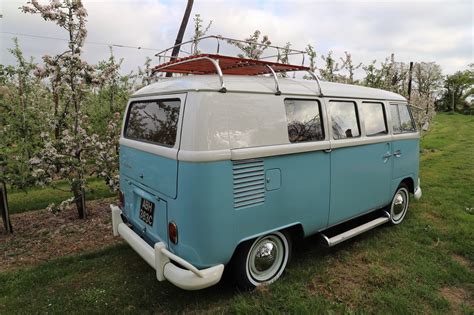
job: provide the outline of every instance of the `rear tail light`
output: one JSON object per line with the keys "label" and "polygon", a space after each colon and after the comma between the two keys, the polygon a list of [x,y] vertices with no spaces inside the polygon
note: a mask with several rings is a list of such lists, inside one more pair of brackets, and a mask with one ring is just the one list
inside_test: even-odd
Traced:
{"label": "rear tail light", "polygon": [[123,209],[124,208],[125,200],[124,194],[123,192],[119,190],[118,194],[119,196],[118,195],[119,199],[119,208]]}
{"label": "rear tail light", "polygon": [[176,223],[172,221],[172,222],[169,223],[168,228],[168,232],[170,241],[174,244],[177,244],[178,242],[178,229]]}

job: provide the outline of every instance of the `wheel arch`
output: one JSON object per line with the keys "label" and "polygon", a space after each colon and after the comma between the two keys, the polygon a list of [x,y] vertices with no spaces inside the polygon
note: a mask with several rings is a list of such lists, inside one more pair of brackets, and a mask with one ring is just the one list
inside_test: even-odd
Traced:
{"label": "wheel arch", "polygon": [[407,185],[408,189],[410,193],[414,194],[415,190],[415,182],[413,178],[411,177],[405,177],[405,178],[401,180],[400,184],[405,183],[403,184]]}

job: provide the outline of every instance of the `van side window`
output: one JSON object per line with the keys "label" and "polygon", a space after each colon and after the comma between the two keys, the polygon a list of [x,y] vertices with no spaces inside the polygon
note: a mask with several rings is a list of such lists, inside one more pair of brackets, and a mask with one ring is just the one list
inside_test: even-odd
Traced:
{"label": "van side window", "polygon": [[178,119],[180,107],[180,99],[167,99],[165,100],[160,100],[141,102],[135,102],[130,105],[126,122],[125,131],[125,137],[130,139],[158,144],[170,147],[174,146],[176,140]]}
{"label": "van side window", "polygon": [[393,104],[389,107],[391,107],[391,116],[393,131],[396,134],[401,133],[412,132],[416,132],[416,128],[408,106],[404,104]]}
{"label": "van side window", "polygon": [[368,102],[363,102],[361,106],[361,112],[363,116],[364,124],[367,136],[371,136],[375,135],[386,134],[388,133],[387,127],[384,107],[382,103]]}
{"label": "van side window", "polygon": [[284,101],[288,126],[288,130],[289,142],[294,143],[324,140],[324,135],[320,112],[320,103],[316,100],[308,100],[286,99]]}
{"label": "van side window", "polygon": [[330,110],[332,123],[333,139],[340,139],[351,138],[360,136],[360,131],[358,119],[356,106],[355,102],[343,101],[330,101]]}

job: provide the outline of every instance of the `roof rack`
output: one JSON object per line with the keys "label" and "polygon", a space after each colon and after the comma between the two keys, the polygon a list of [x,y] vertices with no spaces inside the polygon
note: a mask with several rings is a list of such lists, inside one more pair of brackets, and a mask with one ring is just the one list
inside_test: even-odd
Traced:
{"label": "roof rack", "polygon": [[278,73],[290,71],[305,71],[309,73],[317,83],[320,96],[323,96],[319,79],[308,67],[257,60],[218,55],[210,54],[202,54],[179,59],[175,59],[163,64],[154,67],[152,73],[163,72],[189,74],[195,74],[199,75],[206,74],[217,73],[220,81],[220,87],[219,91],[225,93],[227,90],[225,86],[223,75],[254,75],[271,74],[275,82],[275,95],[280,95],[281,91],[279,87]]}
{"label": "roof rack", "polygon": [[[275,82],[275,95],[281,95],[277,73],[282,73],[300,71],[308,72],[318,85],[319,91],[319,95],[323,96],[319,78],[311,71],[309,67],[304,66],[304,59],[306,52],[285,47],[281,47],[242,40],[233,39],[220,36],[211,35],[184,42],[166,49],[156,54],[159,58],[168,59],[170,60],[153,68],[152,73],[162,72],[188,74],[195,74],[199,75],[217,73],[220,83],[220,87],[219,91],[225,93],[227,90],[225,86],[223,75],[256,75],[271,74]],[[248,43],[253,45],[269,47],[277,50],[278,54],[274,55],[261,57],[259,60],[254,59],[242,58],[220,55],[220,44],[222,40],[228,43]],[[167,56],[168,52],[177,47],[180,47],[180,52],[183,45],[191,44],[191,50],[193,51],[193,45],[197,45],[198,42],[207,39],[217,39],[217,45],[216,54],[202,54],[192,55],[182,58]],[[285,56],[292,55],[302,55],[303,60],[301,66],[262,60],[273,58],[281,59],[280,49],[284,51]]]}

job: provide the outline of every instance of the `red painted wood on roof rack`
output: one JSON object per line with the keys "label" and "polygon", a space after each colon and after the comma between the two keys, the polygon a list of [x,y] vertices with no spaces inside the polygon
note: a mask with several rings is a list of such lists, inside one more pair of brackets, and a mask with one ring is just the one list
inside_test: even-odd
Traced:
{"label": "red painted wood on roof rack", "polygon": [[270,62],[266,61],[242,58],[226,56],[214,54],[201,54],[183,58],[179,58],[154,67],[153,72],[164,72],[190,74],[209,74],[216,73],[216,68],[211,61],[204,58],[210,58],[218,61],[223,74],[230,75],[251,75],[270,74],[273,72],[267,67],[271,67],[275,73],[290,71],[308,71],[309,67]]}

